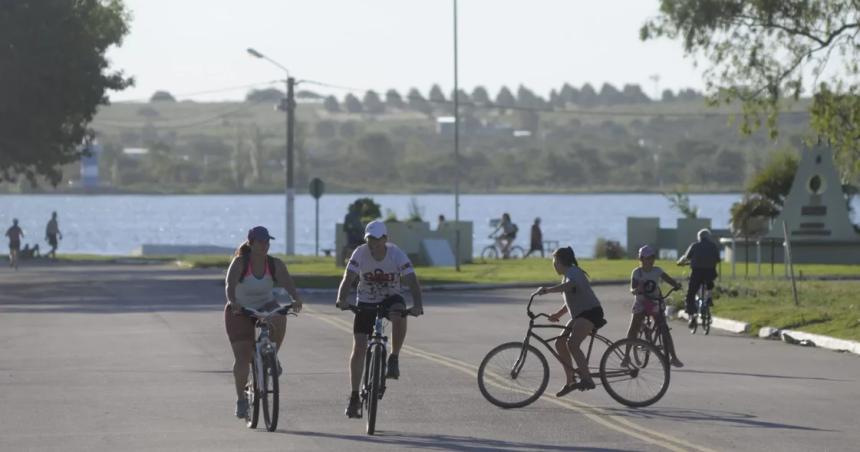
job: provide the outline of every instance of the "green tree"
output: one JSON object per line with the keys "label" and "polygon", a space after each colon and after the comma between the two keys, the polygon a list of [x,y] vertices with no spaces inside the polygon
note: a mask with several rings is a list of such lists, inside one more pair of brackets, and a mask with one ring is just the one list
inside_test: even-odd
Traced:
{"label": "green tree", "polygon": [[779,152],[772,155],[765,167],[752,177],[747,186],[746,191],[751,194],[757,194],[771,201],[780,210],[791,188],[798,166],[799,162],[798,158],[795,154],[787,152]]}
{"label": "green tree", "polygon": [[670,207],[674,210],[676,210],[684,216],[684,218],[693,219],[698,218],[698,207],[692,205],[688,194],[686,192],[687,190],[686,187],[680,188],[671,193],[664,194],[664,196],[670,203]]}
{"label": "green tree", "polygon": [[482,86],[476,86],[473,90],[471,96],[472,101],[478,104],[487,104],[491,103],[491,101],[487,90]]}
{"label": "green tree", "polygon": [[510,90],[506,86],[502,86],[496,96],[495,103],[500,107],[512,107],[516,105],[516,99]]}
{"label": "green tree", "polygon": [[323,106],[326,111],[330,113],[340,112],[340,105],[335,96],[329,95],[324,99]]}
{"label": "green tree", "polygon": [[431,103],[441,104],[446,102],[445,96],[442,90],[438,84],[434,84],[431,89],[428,95],[428,98]]}
{"label": "green tree", "polygon": [[367,112],[373,114],[381,114],[385,112],[385,105],[382,101],[379,96],[376,92],[372,90],[367,90],[363,98],[362,103]]}
{"label": "green tree", "polygon": [[284,92],[274,88],[260,89],[262,90],[255,89],[251,90],[246,96],[246,101],[254,103],[267,102],[280,102],[285,97]]}
{"label": "green tree", "polygon": [[353,94],[350,93],[345,96],[344,102],[344,106],[347,112],[352,113],[361,113],[363,110],[363,106],[360,100]]}
{"label": "green tree", "polygon": [[106,90],[119,91],[132,84],[133,80],[125,77],[121,71],[111,71],[105,53],[110,46],[119,45],[128,31],[128,14],[121,0],[37,0],[0,1],[0,110],[0,181],[14,181],[22,175],[32,184],[42,175],[55,187],[62,179],[61,165],[78,160],[84,153],[81,144],[92,141],[93,132],[88,126],[100,105],[107,105]]}
{"label": "green tree", "polygon": [[167,91],[163,90],[159,90],[154,92],[150,99],[150,102],[169,102],[176,103],[176,98],[172,94]]}
{"label": "green tree", "polygon": [[710,102],[714,104],[740,102],[742,106],[741,132],[749,133],[764,124],[772,137],[778,134],[778,114],[786,105],[785,99],[799,99],[809,76],[813,77],[811,116],[810,125],[820,135],[829,139],[834,144],[843,179],[860,175],[860,78],[860,64],[860,3],[853,0],[725,0],[660,0],[660,15],[644,24],[639,35],[644,40],[666,37],[682,39],[687,56],[702,57],[710,62],[704,73]]}
{"label": "green tree", "polygon": [[403,100],[399,93],[394,89],[389,89],[385,94],[385,104],[389,107],[399,109],[404,109],[406,105]]}
{"label": "green tree", "polygon": [[409,92],[407,97],[407,101],[410,108],[414,110],[428,115],[432,114],[433,109],[432,106],[424,97],[417,88],[412,88]]}

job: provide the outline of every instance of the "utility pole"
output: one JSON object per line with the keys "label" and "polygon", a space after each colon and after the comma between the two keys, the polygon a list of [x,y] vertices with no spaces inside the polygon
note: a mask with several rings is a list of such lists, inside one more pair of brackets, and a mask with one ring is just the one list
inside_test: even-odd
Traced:
{"label": "utility pole", "polygon": [[286,80],[287,89],[286,94],[286,160],[286,230],[286,255],[295,255],[295,215],[294,206],[295,202],[294,167],[294,136],[295,108],[296,106],[294,94],[295,79],[289,76]]}
{"label": "utility pole", "polygon": [[459,176],[460,172],[459,149],[459,97],[458,74],[458,35],[457,12],[457,0],[453,0],[453,5],[454,9],[453,13],[454,39],[454,127],[455,189],[455,222],[456,226],[455,235],[455,270],[459,273],[461,260],[460,249],[461,237],[459,211]]}

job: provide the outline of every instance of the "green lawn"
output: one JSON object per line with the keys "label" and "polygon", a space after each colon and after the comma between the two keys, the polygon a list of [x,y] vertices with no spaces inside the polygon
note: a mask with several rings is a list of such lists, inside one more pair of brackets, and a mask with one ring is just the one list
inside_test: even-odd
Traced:
{"label": "green lawn", "polygon": [[771,281],[739,281],[733,282],[725,281],[718,286],[713,315],[752,323],[751,334],[757,334],[759,327],[770,326],[783,329],[793,329],[851,340],[860,341],[860,281],[800,281],[796,284],[799,295],[799,306],[795,306],[792,293],[791,282],[783,280]]}

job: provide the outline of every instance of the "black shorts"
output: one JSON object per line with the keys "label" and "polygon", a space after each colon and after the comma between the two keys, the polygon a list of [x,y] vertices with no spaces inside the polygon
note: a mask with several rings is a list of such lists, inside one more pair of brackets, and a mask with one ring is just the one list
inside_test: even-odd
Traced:
{"label": "black shorts", "polygon": [[55,234],[48,234],[47,237],[49,245],[53,248],[57,248],[58,244],[58,236]]}
{"label": "black shorts", "polygon": [[[368,310],[356,313],[354,318],[353,333],[356,334],[364,334],[368,335],[372,334],[376,317],[375,312]],[[382,300],[379,304],[384,306],[386,312],[385,314],[386,318],[389,318],[388,310],[394,305],[401,304],[405,310],[406,304],[404,298],[400,295],[392,295]],[[378,303],[358,303],[358,307],[365,306],[374,306]]]}
{"label": "black shorts", "polygon": [[604,317],[604,313],[602,307],[598,307],[592,308],[578,314],[575,318],[584,318],[592,322],[596,330],[607,324],[607,322]]}
{"label": "black shorts", "polygon": [[9,247],[11,251],[20,251],[20,241],[16,240],[14,241],[10,241]]}

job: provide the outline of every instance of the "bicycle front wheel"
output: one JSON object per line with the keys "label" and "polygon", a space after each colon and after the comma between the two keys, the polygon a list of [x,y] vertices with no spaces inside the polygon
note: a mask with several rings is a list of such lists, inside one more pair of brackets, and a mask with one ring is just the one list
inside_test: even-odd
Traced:
{"label": "bicycle front wheel", "polygon": [[366,401],[367,407],[366,430],[368,435],[373,435],[375,431],[376,420],[378,404],[384,376],[383,371],[385,356],[381,346],[374,346],[371,351],[370,365],[368,370],[370,373],[367,380],[369,387],[366,392],[367,397]]}
{"label": "bicycle front wheel", "polygon": [[[633,348],[630,352],[630,358],[638,367],[645,367],[648,365],[651,349],[641,348]],[[659,335],[656,333],[653,321],[646,320],[650,324],[643,326],[637,338],[646,342],[654,344],[659,340]]]}
{"label": "bicycle front wheel", "polygon": [[279,395],[278,372],[276,360],[276,356],[270,356],[264,359],[261,395],[264,420],[268,431],[274,431],[277,427],[279,412]]}
{"label": "bicycle front wheel", "polygon": [[510,342],[498,346],[489,352],[482,361],[478,370],[478,385],[483,396],[491,403],[502,408],[515,408],[527,406],[539,398],[547,388],[549,377],[549,369],[546,359],[534,346],[525,344],[521,342]]}
{"label": "bicycle front wheel", "polygon": [[249,379],[245,387],[245,397],[249,407],[246,416],[246,426],[249,428],[256,428],[259,420],[260,390],[258,383],[256,363],[256,358],[250,362],[250,371],[248,375]]}
{"label": "bicycle front wheel", "polygon": [[523,248],[519,246],[514,246],[510,249],[509,254],[509,258],[514,259],[523,259],[525,255],[525,252]]}
{"label": "bicycle front wheel", "polygon": [[494,259],[498,259],[499,255],[497,249],[493,246],[487,246],[482,250],[481,254],[481,258],[485,260]]}
{"label": "bicycle front wheel", "polygon": [[[600,377],[605,389],[610,396],[621,404],[632,407],[643,407],[651,405],[661,399],[668,389],[670,376],[668,363],[665,357],[654,345],[639,339],[633,339],[625,338],[614,343],[603,355],[600,365]],[[625,359],[631,354],[637,353],[649,356],[650,365],[640,366],[632,359]]]}

